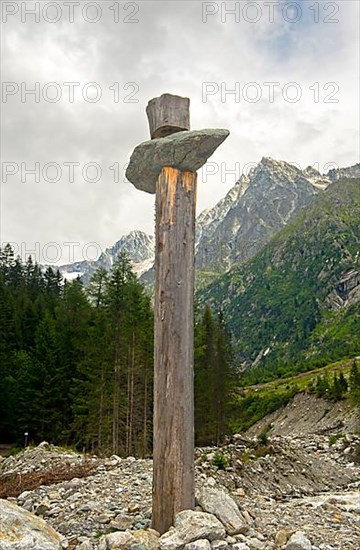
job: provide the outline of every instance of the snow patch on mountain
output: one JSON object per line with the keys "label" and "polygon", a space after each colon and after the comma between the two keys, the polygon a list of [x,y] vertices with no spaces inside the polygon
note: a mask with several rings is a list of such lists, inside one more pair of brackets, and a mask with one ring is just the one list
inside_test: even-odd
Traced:
{"label": "snow patch on mountain", "polygon": [[[360,163],[348,168],[332,169],[324,176],[310,165],[304,170],[284,161],[275,160],[269,157],[263,157],[257,166],[250,171],[248,175],[243,175],[229,191],[215,206],[200,213],[196,222],[196,238],[195,242],[196,260],[196,268],[214,272],[223,271],[254,256],[268,241],[294,217],[299,209],[306,207],[312,200],[315,195],[327,188],[329,184],[341,178],[360,177]],[[65,279],[72,280],[79,275],[86,285],[95,271],[100,267],[110,270],[121,250],[126,251],[136,274],[148,283],[153,280],[155,248],[154,237],[141,231],[134,231],[124,236],[113,246],[105,250],[96,261],[83,261],[61,266],[60,271]]]}

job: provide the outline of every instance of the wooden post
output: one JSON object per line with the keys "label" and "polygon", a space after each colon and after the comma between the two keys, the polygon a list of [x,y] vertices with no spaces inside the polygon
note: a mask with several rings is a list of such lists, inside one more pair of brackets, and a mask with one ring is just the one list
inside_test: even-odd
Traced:
{"label": "wooden post", "polygon": [[181,510],[194,508],[194,416],[193,393],[193,330],[194,255],[196,192],[197,174],[192,172],[183,172],[171,167],[164,167],[158,177],[156,193],[156,274],[155,297],[155,361],[154,384],[154,424],[153,509],[152,526],[162,534],[174,523],[175,515]]}
{"label": "wooden post", "polygon": [[170,94],[164,94],[159,97],[153,99],[149,101],[146,111],[148,118],[151,138],[161,138],[176,132],[188,130],[190,129],[190,116],[189,109],[190,99]]}
{"label": "wooden post", "polygon": [[[153,493],[152,526],[163,535],[173,524],[177,513],[185,509],[193,509],[195,504],[194,491],[194,402],[193,377],[194,349],[193,336],[194,329],[193,314],[195,221],[197,170],[202,166],[229,134],[228,130],[212,129],[190,132],[189,98],[164,94],[148,102],[147,111],[151,138],[165,138],[145,142],[135,148],[126,171],[126,176],[138,189],[156,194],[155,317],[153,462]],[[178,138],[170,135],[177,132],[183,132]]]}

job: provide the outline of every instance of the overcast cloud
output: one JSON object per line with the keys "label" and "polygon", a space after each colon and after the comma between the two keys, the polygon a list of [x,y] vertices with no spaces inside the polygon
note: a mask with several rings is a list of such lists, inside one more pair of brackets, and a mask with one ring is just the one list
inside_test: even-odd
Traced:
{"label": "overcast cloud", "polygon": [[[2,2],[2,78],[3,82],[2,123],[1,242],[26,243],[27,250],[43,248],[49,242],[57,242],[63,253],[57,263],[68,263],[71,259],[67,242],[81,243],[75,250],[75,260],[83,259],[83,246],[94,241],[102,250],[135,228],[152,233],[154,218],[154,197],[141,192],[124,180],[124,167],[136,145],[149,138],[145,105],[152,98],[166,92],[188,96],[191,100],[191,128],[226,127],[232,133],[212,158],[208,169],[217,172],[208,177],[203,169],[199,174],[198,211],[212,206],[229,190],[244,169],[266,156],[297,163],[303,168],[314,164],[323,172],[329,163],[345,167],[359,161],[359,3],[352,0],[335,2],[275,1],[273,22],[269,2],[148,1],[138,2],[39,2],[39,21],[24,11],[36,8],[36,2]],[[103,171],[98,182],[85,181],[82,171],[88,163],[96,163]],[[21,96],[21,85],[33,90],[38,81],[41,99],[36,103],[34,95]],[[234,88],[238,81],[240,97],[220,93],[221,83],[229,90]],[[48,163],[58,163],[62,172],[58,182],[50,182],[59,172],[53,167],[42,173]],[[40,182],[23,170],[33,168],[40,162]],[[96,82],[102,98],[92,103],[96,91],[91,82]],[[98,175],[91,165],[85,175],[88,180]],[[74,101],[70,103],[70,82],[79,83],[74,89]],[[239,21],[225,9],[239,8]],[[74,167],[74,181],[70,181],[70,162],[81,164]],[[278,82],[271,100],[270,82]],[[56,102],[50,102],[60,90],[62,97]],[[204,96],[204,82],[208,89],[213,95]],[[72,3],[74,22],[68,22]],[[58,86],[45,86],[51,82]]]}

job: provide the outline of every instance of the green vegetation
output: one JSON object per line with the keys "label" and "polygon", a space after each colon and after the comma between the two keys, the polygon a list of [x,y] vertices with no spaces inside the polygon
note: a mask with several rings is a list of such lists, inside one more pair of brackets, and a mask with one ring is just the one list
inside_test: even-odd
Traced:
{"label": "green vegetation", "polygon": [[[297,392],[295,388],[287,391],[275,390],[268,390],[256,392],[256,390],[247,393],[247,395],[240,396],[233,405],[232,414],[232,429],[233,433],[241,432],[246,430],[255,423],[263,418],[268,414],[286,405],[289,401]],[[266,444],[265,438],[265,434],[263,437],[263,444]]]}
{"label": "green vegetation", "polygon": [[28,432],[28,443],[36,443],[45,439],[52,443],[100,452],[146,455],[151,450],[153,331],[152,311],[149,298],[131,270],[126,256],[120,256],[109,275],[101,269],[96,273],[87,292],[79,280],[63,283],[60,274],[50,267],[44,272],[29,258],[25,264],[15,258],[10,246],[6,246],[0,256],[0,430],[3,439],[23,445],[24,433]]}
{"label": "green vegetation", "polygon": [[[230,420],[233,433],[247,430],[252,425],[263,418],[268,414],[286,405],[293,396],[298,393],[316,393],[320,397],[333,401],[347,399],[360,408],[360,382],[358,361],[340,361],[325,367],[290,377],[252,386],[243,387],[237,391],[237,396],[233,401]],[[260,434],[258,438],[260,445],[267,446],[267,433],[271,425],[267,425]],[[319,394],[319,384],[322,389]]]}
{"label": "green vegetation", "polygon": [[327,373],[322,376],[318,376],[315,386],[315,390],[318,397],[324,397],[336,401],[344,399],[348,391],[348,383],[342,372],[339,375],[335,372],[333,376],[333,380],[330,382]]}
{"label": "green vegetation", "polygon": [[[360,180],[344,180],[333,185],[315,199],[313,205],[300,213],[295,221],[283,230],[248,263],[237,267],[199,291],[195,330],[195,437],[197,445],[220,444],[227,434],[245,430],[268,414],[283,406],[299,391],[307,391],[333,401],[347,399],[360,408],[360,372],[356,358],[360,353],[360,304],[353,291],[358,283],[360,236]],[[52,443],[105,453],[149,455],[152,444],[153,314],[149,297],[131,269],[128,259],[121,255],[109,274],[103,268],[96,272],[88,288],[84,289],[80,279],[65,284],[59,272],[49,267],[44,272],[29,258],[25,264],[16,259],[9,245],[0,251],[0,429],[3,440],[22,446],[25,432],[29,433],[28,443],[46,440]],[[211,281],[215,273],[199,274],[202,284]],[[266,448],[267,430],[260,437],[262,447]]]}
{"label": "green vegetation", "polygon": [[197,445],[220,444],[230,429],[229,425],[230,413],[233,397],[233,391],[238,382],[233,367],[233,357],[229,335],[226,329],[222,313],[219,313],[215,318],[209,307],[205,307],[204,313],[195,326],[195,377],[194,381],[195,397],[195,432]]}
{"label": "green vegetation", "polygon": [[353,404],[360,409],[360,372],[358,362],[354,360],[352,364],[349,376],[349,382],[350,398]]}
{"label": "green vegetation", "polygon": [[318,195],[310,207],[300,213],[295,221],[281,231],[249,262],[234,268],[198,293],[199,303],[210,303],[215,309],[221,306],[234,342],[236,357],[239,364],[248,367],[242,381],[244,385],[250,385],[322,367],[341,358],[350,358],[360,354],[360,303],[355,301],[340,309],[333,304],[338,300],[346,300],[352,287],[347,285],[346,278],[353,276],[351,285],[355,284],[359,271],[360,225],[360,180],[344,180],[331,185],[327,191]]}
{"label": "green vegetation", "polygon": [[333,434],[329,436],[329,446],[333,446],[335,444],[341,439],[344,437],[344,434],[340,433],[336,433],[338,434]]}
{"label": "green vegetation", "polygon": [[[93,452],[145,456],[151,454],[152,440],[153,365],[153,314],[148,296],[132,271],[127,257],[121,254],[109,274],[101,268],[94,275],[88,288],[84,289],[81,281],[63,282],[60,274],[50,267],[44,272],[29,258],[25,264],[15,258],[10,245],[0,251],[0,428],[2,439],[21,447],[24,442],[24,432],[28,433],[28,445],[46,440],[54,444]],[[195,326],[195,406],[196,442],[203,445],[220,443],[229,431],[229,412],[233,399],[232,394],[236,383],[230,339],[221,312],[216,316],[206,307]]]}
{"label": "green vegetation", "polygon": [[268,432],[270,431],[271,427],[271,426],[269,423],[262,431],[259,435],[258,437],[258,441],[263,445],[266,446],[268,443]]}
{"label": "green vegetation", "polygon": [[224,470],[229,465],[229,461],[227,456],[223,453],[220,451],[216,451],[212,461],[214,466],[218,467],[218,469]]}

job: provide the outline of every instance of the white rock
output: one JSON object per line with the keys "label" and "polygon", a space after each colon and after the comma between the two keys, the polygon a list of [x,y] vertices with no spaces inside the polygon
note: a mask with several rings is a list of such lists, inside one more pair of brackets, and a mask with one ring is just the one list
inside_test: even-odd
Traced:
{"label": "white rock", "polygon": [[303,532],[298,531],[291,536],[286,546],[286,550],[311,550],[311,543],[308,538],[307,538]]}
{"label": "white rock", "polygon": [[42,519],[11,502],[0,499],[0,523],[1,541],[0,546],[1,550],[61,550],[63,537],[53,529]]}
{"label": "white rock", "polygon": [[250,548],[254,549],[261,550],[264,548],[264,543],[259,540],[256,538],[249,538],[248,541],[247,541],[250,547]]}
{"label": "white rock", "polygon": [[185,510],[176,515],[175,528],[171,529],[159,539],[160,550],[183,550],[186,544],[202,539],[207,539],[210,541],[224,538],[226,534],[224,527],[215,516],[207,513],[189,510]]}
{"label": "white rock", "polygon": [[232,535],[243,532],[247,527],[236,503],[227,492],[223,488],[204,486],[196,493],[197,501],[204,511],[215,515],[222,523],[225,527],[228,534]]}
{"label": "white rock", "polygon": [[137,541],[129,530],[125,531],[121,531],[112,533],[101,537],[100,539],[99,550],[106,550],[125,549],[129,548],[131,544],[135,544]]}
{"label": "white rock", "polygon": [[140,545],[149,550],[158,550],[158,538],[159,534],[153,529],[149,529],[145,530],[132,531],[128,530],[115,532],[101,537],[99,546],[99,550],[113,550],[117,549],[128,550],[133,545]]}

